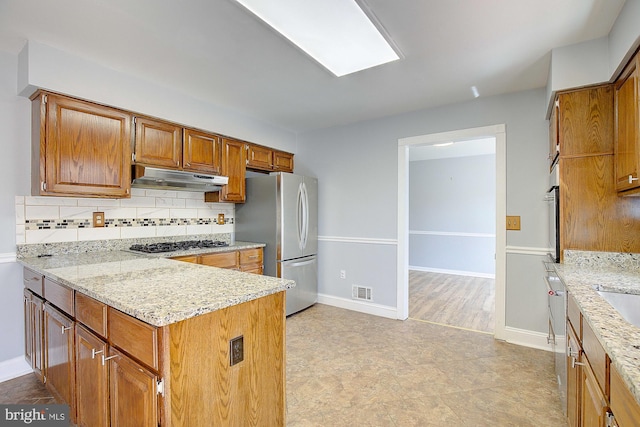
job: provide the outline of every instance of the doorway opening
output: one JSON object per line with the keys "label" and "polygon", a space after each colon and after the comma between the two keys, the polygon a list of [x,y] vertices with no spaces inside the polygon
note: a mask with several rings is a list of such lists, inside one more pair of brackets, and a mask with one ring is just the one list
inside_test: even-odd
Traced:
{"label": "doorway opening", "polygon": [[495,137],[484,138],[424,145],[411,145],[409,149],[409,318],[492,334],[494,329],[495,273],[495,170]]}
{"label": "doorway opening", "polygon": [[[426,261],[432,266],[425,268],[429,273],[446,274],[450,283],[453,276],[464,276],[461,271],[467,271],[480,276],[495,277],[494,281],[495,309],[493,323],[493,333],[496,338],[503,339],[505,324],[506,233],[505,226],[506,204],[506,137],[504,124],[405,138],[398,141],[398,249],[397,314],[399,319],[407,319],[409,315],[409,265],[412,265],[412,274],[416,269],[416,258],[411,258],[413,253],[429,253],[436,254]],[[494,164],[495,173],[494,190],[495,199],[493,203],[496,209],[490,212],[495,229],[480,233],[440,230],[410,230],[410,163],[411,151],[422,147],[440,145],[487,138],[491,140],[491,145],[495,151]],[[465,267],[460,267],[460,257],[468,257],[462,250],[450,251],[444,258],[435,248],[439,245],[455,243],[457,238],[458,249],[469,247],[470,243],[461,243],[460,240],[476,240],[476,244],[484,245],[485,249],[480,251],[482,260],[475,260],[475,265],[467,263]],[[447,221],[451,219],[445,216],[433,221]],[[488,261],[487,256],[495,258]],[[487,251],[487,244],[492,247]],[[413,252],[409,250],[410,244]]]}

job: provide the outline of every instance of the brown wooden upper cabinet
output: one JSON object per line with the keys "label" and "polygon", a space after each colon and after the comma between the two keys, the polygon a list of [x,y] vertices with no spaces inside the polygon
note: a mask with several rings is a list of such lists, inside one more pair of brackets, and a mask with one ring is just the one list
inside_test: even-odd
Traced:
{"label": "brown wooden upper cabinet", "polygon": [[639,96],[638,73],[640,58],[640,54],[636,54],[627,66],[615,84],[615,129],[614,133],[615,161],[615,178],[617,191],[623,195],[640,193],[639,168],[640,163],[639,118]]}
{"label": "brown wooden upper cabinet", "polygon": [[246,150],[244,142],[228,138],[221,138],[222,154],[222,158],[221,175],[229,177],[228,184],[223,186],[219,192],[211,193],[205,193],[205,202],[223,202],[244,203],[246,196],[245,178],[246,176]]}
{"label": "brown wooden upper cabinet", "polygon": [[558,131],[558,115],[559,101],[558,96],[554,102],[553,107],[551,113],[549,127],[549,153],[550,171],[557,162],[560,152],[559,138]]}
{"label": "brown wooden upper cabinet", "polygon": [[182,128],[174,124],[154,119],[142,117],[135,117],[135,163],[139,165],[158,166],[174,169],[180,169],[182,165]]}
{"label": "brown wooden upper cabinet", "polygon": [[63,96],[43,92],[39,92],[32,100],[32,151],[33,155],[32,168],[32,195],[44,195],[123,198],[130,197],[131,171],[130,167],[131,115],[123,111]]}
{"label": "brown wooden upper cabinet", "polygon": [[[611,112],[613,108],[613,90],[611,85],[602,85],[596,87],[581,89],[560,93],[557,97],[550,124],[551,136],[550,148],[557,148],[559,157],[568,158],[595,155],[612,154],[613,150],[611,134],[613,116]],[[552,144],[555,136],[557,144]]]}
{"label": "brown wooden upper cabinet", "polygon": [[183,135],[183,169],[190,171],[217,174],[221,174],[222,153],[220,137],[219,136],[192,129],[185,128]]}
{"label": "brown wooden upper cabinet", "polygon": [[255,170],[266,171],[274,171],[293,172],[293,154],[276,150],[266,147],[254,144],[247,144],[247,168]]}

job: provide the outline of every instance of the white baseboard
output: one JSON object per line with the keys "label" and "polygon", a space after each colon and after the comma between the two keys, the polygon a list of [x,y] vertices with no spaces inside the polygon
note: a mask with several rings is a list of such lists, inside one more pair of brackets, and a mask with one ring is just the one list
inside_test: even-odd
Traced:
{"label": "white baseboard", "polygon": [[0,362],[0,382],[2,382],[33,372],[32,369],[26,361],[23,355],[15,358]]}
{"label": "white baseboard", "polygon": [[396,307],[385,306],[373,303],[337,297],[324,294],[318,294],[318,303],[337,307],[382,317],[393,319],[397,319],[397,311]]}
{"label": "white baseboard", "polygon": [[551,346],[547,341],[548,334],[544,333],[520,329],[506,326],[504,332],[504,339],[506,342],[547,351],[553,351]]}
{"label": "white baseboard", "polygon": [[454,270],[440,269],[427,267],[413,266],[408,266],[408,269],[411,270],[429,272],[447,274],[465,276],[486,278],[495,279],[495,274],[474,272]]}

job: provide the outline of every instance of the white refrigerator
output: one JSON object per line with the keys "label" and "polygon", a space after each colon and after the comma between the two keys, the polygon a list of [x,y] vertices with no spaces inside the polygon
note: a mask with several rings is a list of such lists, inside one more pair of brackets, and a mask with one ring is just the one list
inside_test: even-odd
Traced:
{"label": "white refrigerator", "polygon": [[318,184],[316,178],[302,176],[289,173],[278,172],[263,176],[250,177],[246,179],[246,203],[236,205],[235,214],[235,237],[238,241],[261,242],[266,244],[264,251],[264,274],[270,276],[291,279],[296,282],[296,287],[286,291],[286,314],[290,315],[315,304],[317,300],[317,247],[318,219],[317,206]]}

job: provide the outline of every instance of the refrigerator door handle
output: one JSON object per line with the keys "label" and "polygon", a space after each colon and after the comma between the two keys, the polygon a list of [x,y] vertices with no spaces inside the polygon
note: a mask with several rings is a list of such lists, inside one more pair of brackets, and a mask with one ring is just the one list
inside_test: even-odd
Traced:
{"label": "refrigerator door handle", "polygon": [[303,235],[304,231],[303,206],[304,201],[303,200],[303,191],[302,184],[299,184],[298,188],[297,199],[297,210],[296,214],[297,230],[298,245],[300,249],[303,249],[303,240],[304,236]]}
{"label": "refrigerator door handle", "polygon": [[290,267],[299,267],[312,264],[317,261],[316,260],[315,257],[314,258],[310,260],[293,263],[288,265]]}
{"label": "refrigerator door handle", "polygon": [[308,239],[309,231],[309,198],[307,188],[305,183],[303,181],[302,185],[303,199],[303,222],[304,226],[303,231],[303,242],[302,249],[306,249]]}

